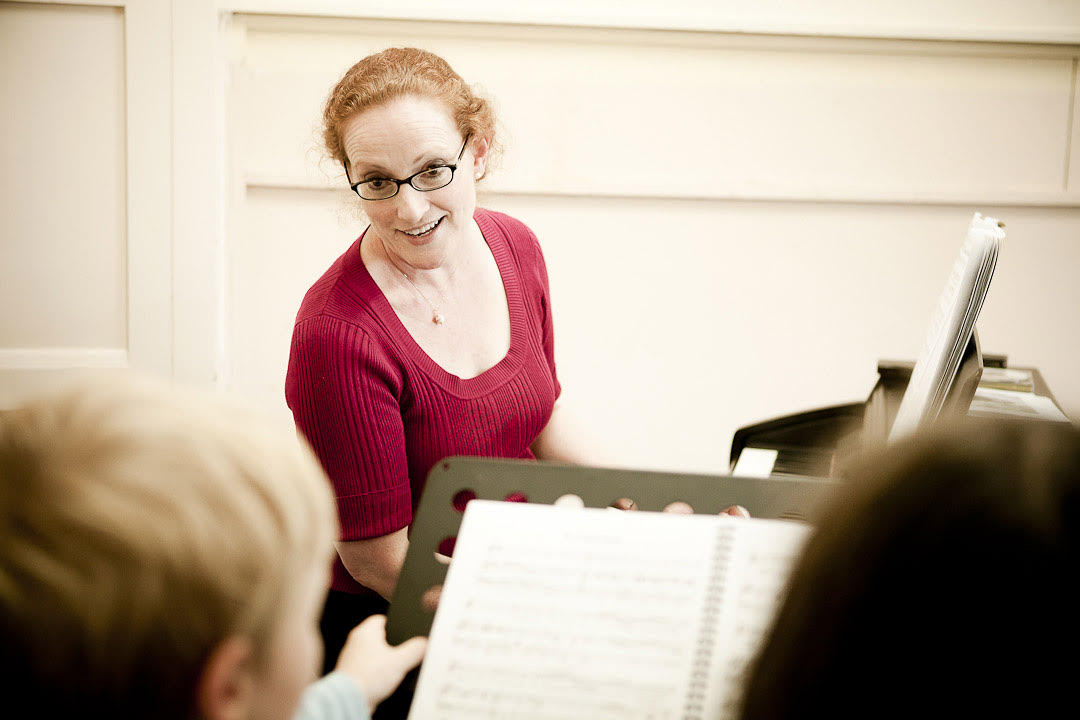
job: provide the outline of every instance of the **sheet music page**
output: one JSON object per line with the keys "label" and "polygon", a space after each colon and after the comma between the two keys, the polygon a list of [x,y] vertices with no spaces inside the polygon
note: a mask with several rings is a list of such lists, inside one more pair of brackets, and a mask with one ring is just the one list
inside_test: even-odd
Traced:
{"label": "sheet music page", "polygon": [[723,597],[719,604],[721,609],[715,641],[711,687],[706,704],[705,718],[737,718],[742,694],[751,666],[783,600],[789,575],[810,533],[810,526],[800,523],[771,520],[756,520],[737,527],[738,532],[726,536],[724,541],[732,543]]}
{"label": "sheet music page", "polygon": [[969,415],[984,416],[1009,416],[1065,422],[1069,422],[1068,417],[1061,412],[1050,398],[1031,393],[980,387],[976,391],[968,412]]}
{"label": "sheet music page", "polygon": [[[805,534],[806,526],[785,522],[552,507],[476,500],[469,503],[439,605],[409,718],[497,718],[684,719],[712,717],[707,708],[723,706],[725,699],[713,686],[725,680],[717,663],[736,662],[747,653],[728,649],[720,623],[730,615],[739,648],[752,643],[756,628],[769,621],[756,616],[771,613],[776,599],[770,592],[782,552],[760,551],[755,562],[740,563],[739,555],[771,546],[746,527],[780,524]],[[797,546],[785,529],[772,533],[787,550]],[[729,575],[739,566],[746,577],[731,585]],[[723,602],[739,606],[742,610],[722,616]],[[752,538],[739,544],[739,534]]]}

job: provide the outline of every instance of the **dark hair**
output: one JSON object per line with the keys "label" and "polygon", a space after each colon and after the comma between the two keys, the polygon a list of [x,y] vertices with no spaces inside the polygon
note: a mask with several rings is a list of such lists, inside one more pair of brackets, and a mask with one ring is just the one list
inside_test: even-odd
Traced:
{"label": "dark hair", "polygon": [[1017,710],[1028,716],[1039,707],[1071,706],[1080,606],[1078,590],[1080,515],[1080,433],[1066,424],[969,420],[947,430],[917,436],[858,462],[823,516],[791,578],[789,592],[753,669],[744,697],[743,718],[972,715]]}

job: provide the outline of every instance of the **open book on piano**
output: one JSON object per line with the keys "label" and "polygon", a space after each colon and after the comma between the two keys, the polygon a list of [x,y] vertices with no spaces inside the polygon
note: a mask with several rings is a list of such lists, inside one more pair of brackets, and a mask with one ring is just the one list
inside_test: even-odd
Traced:
{"label": "open book on piano", "polygon": [[[1000,244],[1005,235],[1003,223],[975,212],[965,239],[933,316],[925,343],[913,371],[889,435],[890,441],[913,431],[920,425],[937,418],[945,404],[947,395],[956,384],[962,358],[973,342],[975,323],[986,297],[997,260]],[[977,374],[970,389],[972,394],[979,380]],[[981,360],[973,364],[981,372]],[[978,354],[977,341],[974,341],[975,353]]]}
{"label": "open book on piano", "polygon": [[[866,401],[825,407],[762,421],[739,428],[732,437],[730,463],[734,469],[746,450],[776,450],[770,473],[774,476],[831,476],[839,458],[852,455],[869,446],[880,445],[942,415],[967,413],[984,367],[1006,368],[1005,355],[982,355],[975,324],[987,295],[1004,233],[1003,223],[975,212],[932,319],[917,363],[881,359],[878,364],[878,381]],[[1050,394],[1037,369],[1027,369],[1032,379],[1032,390],[1041,398]]]}

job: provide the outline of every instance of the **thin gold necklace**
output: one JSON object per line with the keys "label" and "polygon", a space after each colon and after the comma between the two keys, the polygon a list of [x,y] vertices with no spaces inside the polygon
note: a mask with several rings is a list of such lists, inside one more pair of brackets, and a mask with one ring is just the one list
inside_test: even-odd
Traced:
{"label": "thin gold necklace", "polygon": [[432,311],[432,322],[437,325],[442,325],[445,321],[444,316],[440,313],[438,308],[434,305],[420,289],[408,276],[405,272],[399,270],[403,278],[410,284],[429,306]]}

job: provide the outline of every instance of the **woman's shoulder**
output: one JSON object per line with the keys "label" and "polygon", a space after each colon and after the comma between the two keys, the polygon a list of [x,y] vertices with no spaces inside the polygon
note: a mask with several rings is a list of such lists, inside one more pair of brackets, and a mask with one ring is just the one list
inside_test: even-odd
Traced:
{"label": "woman's shoulder", "polygon": [[360,287],[344,273],[335,270],[336,263],[306,294],[294,323],[291,344],[293,354],[323,357],[335,357],[340,360],[363,358],[376,359],[385,364],[396,366],[400,364],[399,350],[393,334],[366,295],[364,287]]}
{"label": "woman's shoulder", "polygon": [[484,208],[476,208],[476,218],[486,236],[489,231],[496,233],[503,238],[513,253],[520,261],[524,261],[530,264],[538,261],[543,263],[543,257],[537,236],[524,222],[505,213]]}
{"label": "woman's shoulder", "polygon": [[408,364],[401,350],[376,317],[366,313],[350,317],[340,312],[324,311],[298,318],[294,326],[290,346],[288,375],[292,375],[304,368],[319,375],[330,377],[342,372],[352,372],[358,368],[378,368],[380,375],[395,385],[405,375]]}
{"label": "woman's shoulder", "polygon": [[295,319],[295,326],[315,318],[330,319],[362,327],[374,321],[375,317],[371,304],[371,288],[364,281],[365,270],[359,259],[358,243],[354,243],[347,251],[337,258],[315,283],[305,293]]}
{"label": "woman's shoulder", "polygon": [[531,296],[543,296],[547,294],[549,285],[546,261],[537,237],[525,223],[504,213],[477,208],[477,220],[486,238],[491,232],[503,238],[513,264],[516,268],[527,294]]}

